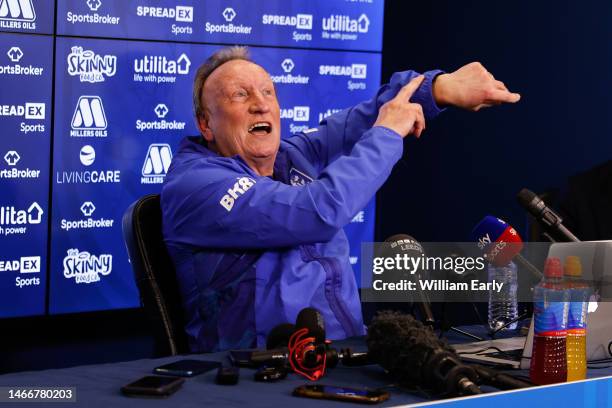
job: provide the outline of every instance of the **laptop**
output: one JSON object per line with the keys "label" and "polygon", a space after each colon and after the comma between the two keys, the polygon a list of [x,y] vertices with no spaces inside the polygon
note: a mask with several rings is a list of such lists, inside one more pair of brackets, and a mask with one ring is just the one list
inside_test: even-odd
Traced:
{"label": "laptop", "polygon": [[[565,243],[555,243],[551,245],[548,256],[558,258],[564,261],[567,256],[579,256],[582,262],[584,279],[593,282],[595,292],[589,302],[587,314],[587,361],[591,361],[612,358],[608,347],[612,341],[612,325],[609,318],[612,314],[612,241],[595,241],[591,242]],[[506,339],[499,339],[454,345],[462,360],[471,362],[500,365],[508,367],[525,369],[529,368],[533,345],[534,329],[532,319],[527,337],[517,337]]]}

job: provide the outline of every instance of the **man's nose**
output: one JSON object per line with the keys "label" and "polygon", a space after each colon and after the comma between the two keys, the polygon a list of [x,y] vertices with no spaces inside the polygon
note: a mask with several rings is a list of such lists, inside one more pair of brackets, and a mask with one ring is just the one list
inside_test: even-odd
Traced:
{"label": "man's nose", "polygon": [[266,113],[270,111],[270,103],[261,92],[257,92],[252,95],[252,99],[251,103],[249,107],[249,113]]}

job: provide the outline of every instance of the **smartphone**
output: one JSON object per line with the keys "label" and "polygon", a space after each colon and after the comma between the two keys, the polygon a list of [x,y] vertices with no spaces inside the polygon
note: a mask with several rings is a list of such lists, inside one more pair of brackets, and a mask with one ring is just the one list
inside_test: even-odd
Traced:
{"label": "smartphone", "polygon": [[185,380],[182,378],[174,377],[150,376],[146,376],[126,385],[121,388],[122,393],[129,396],[147,396],[166,397],[177,391],[181,386]]}
{"label": "smartphone", "polygon": [[181,360],[168,364],[157,367],[152,371],[156,374],[168,375],[186,377],[192,377],[211,370],[216,369],[222,365],[218,362],[186,359],[185,360]]}
{"label": "smartphone", "polygon": [[294,389],[293,394],[295,396],[311,398],[335,400],[360,403],[373,404],[383,402],[389,398],[389,393],[381,390],[361,389],[324,385],[304,385]]}

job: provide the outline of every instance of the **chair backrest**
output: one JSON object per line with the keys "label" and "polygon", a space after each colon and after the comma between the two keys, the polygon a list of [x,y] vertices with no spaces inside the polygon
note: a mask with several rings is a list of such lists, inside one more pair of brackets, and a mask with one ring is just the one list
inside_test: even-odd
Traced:
{"label": "chair backrest", "polygon": [[183,354],[189,351],[187,339],[184,329],[184,318],[178,284],[174,267],[163,240],[162,231],[162,218],[159,194],[143,196],[126,210],[122,220],[123,234],[136,281],[140,294],[140,298],[146,314],[154,326],[155,342],[155,354],[159,356]]}

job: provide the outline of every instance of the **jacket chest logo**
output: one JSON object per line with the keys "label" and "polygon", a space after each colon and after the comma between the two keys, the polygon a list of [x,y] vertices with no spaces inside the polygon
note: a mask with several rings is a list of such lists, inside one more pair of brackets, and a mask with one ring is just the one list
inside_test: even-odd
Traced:
{"label": "jacket chest logo", "polygon": [[302,186],[309,183],[313,181],[311,177],[304,173],[292,167],[289,172],[289,179],[290,185],[295,186]]}

